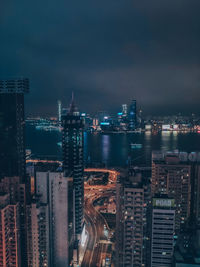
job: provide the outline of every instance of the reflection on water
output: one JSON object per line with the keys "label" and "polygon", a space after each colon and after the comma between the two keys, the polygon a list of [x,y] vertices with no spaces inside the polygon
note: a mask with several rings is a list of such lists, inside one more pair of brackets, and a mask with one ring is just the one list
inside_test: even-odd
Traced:
{"label": "reflection on water", "polygon": [[110,146],[110,135],[103,135],[102,138],[101,143],[103,144],[101,145],[102,151],[102,162],[106,164],[107,164],[109,158]]}
{"label": "reflection on water", "polygon": [[[157,133],[145,132],[146,133],[126,134],[98,134],[84,133],[84,153],[85,161],[96,162],[103,162],[108,166],[114,167],[117,166],[126,166],[128,159],[131,159],[135,165],[145,164],[151,166],[151,156],[152,150],[173,150],[177,149],[188,152],[200,150],[200,134],[194,133],[188,133],[166,132]],[[47,157],[62,160],[62,148],[56,144],[61,141],[61,133],[57,132],[36,131],[34,127],[29,126],[26,130],[26,134],[27,148],[31,149],[35,157],[45,158]],[[137,143],[143,145],[142,149],[131,149],[130,143]]]}
{"label": "reflection on water", "polygon": [[177,145],[178,133],[179,132],[168,132],[163,131],[161,134],[161,141],[162,139],[161,144],[162,142],[161,150],[165,151],[178,149]]}

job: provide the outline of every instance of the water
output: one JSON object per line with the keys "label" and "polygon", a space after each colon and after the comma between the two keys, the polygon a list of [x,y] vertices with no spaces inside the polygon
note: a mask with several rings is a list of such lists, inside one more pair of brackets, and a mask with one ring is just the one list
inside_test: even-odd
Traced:
{"label": "water", "polygon": [[[97,134],[85,133],[84,138],[84,154],[85,160],[98,163],[104,162],[107,167],[114,167],[118,166],[123,167],[127,165],[127,160],[131,159],[135,165],[144,165],[151,166],[151,156],[152,150],[161,150],[165,151],[179,149],[179,150],[188,152],[200,150],[200,134],[194,133],[161,132],[156,134],[145,132],[146,133],[128,134]],[[37,130],[32,126],[26,126],[26,138],[27,148],[31,149],[34,157],[39,158],[62,159],[62,148],[56,144],[61,141],[61,133],[54,131],[41,131]],[[130,143],[139,143],[143,145],[142,149],[131,149]]]}

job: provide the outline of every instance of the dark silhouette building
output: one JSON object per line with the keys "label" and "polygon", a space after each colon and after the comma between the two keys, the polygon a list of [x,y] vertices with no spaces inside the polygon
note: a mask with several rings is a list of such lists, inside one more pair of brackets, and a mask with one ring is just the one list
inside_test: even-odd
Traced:
{"label": "dark silhouette building", "polygon": [[80,240],[80,236],[82,232],[83,224],[83,217],[84,195],[84,180],[83,175],[84,169],[83,146],[83,132],[84,124],[82,119],[74,102],[74,98],[72,94],[72,99],[69,110],[66,115],[62,115],[63,137],[62,143],[63,151],[63,167],[66,177],[72,177],[72,179],[69,183],[69,224],[71,220],[73,227],[73,232],[75,240]]}
{"label": "dark silhouette building", "polygon": [[[23,267],[27,266],[26,233],[26,214],[25,209],[29,195],[29,183],[26,177],[25,144],[25,131],[24,108],[24,93],[29,92],[29,79],[19,78],[18,79],[0,80],[0,160],[0,192],[3,194],[8,194],[10,199],[10,204],[19,208],[19,218],[18,229],[20,242],[16,244],[17,250],[20,254],[21,261],[17,266]],[[7,229],[11,229],[11,225],[7,224]]]}
{"label": "dark silhouette building", "polygon": [[24,133],[24,128],[25,124],[24,119],[24,93],[29,92],[29,83],[28,79],[18,78],[20,79],[0,80],[0,159],[0,178],[7,176],[7,177],[18,176],[21,178],[21,182],[25,180],[25,156]]}

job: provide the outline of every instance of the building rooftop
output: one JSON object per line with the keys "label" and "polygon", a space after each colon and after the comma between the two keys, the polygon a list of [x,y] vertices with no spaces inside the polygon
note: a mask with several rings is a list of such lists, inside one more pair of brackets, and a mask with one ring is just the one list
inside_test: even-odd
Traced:
{"label": "building rooftop", "polygon": [[176,150],[174,151],[153,151],[152,154],[152,161],[157,163],[164,164],[174,165],[178,164],[182,165],[185,164],[185,165],[189,164],[193,162],[198,163],[200,164],[200,151],[192,152],[190,153]]}

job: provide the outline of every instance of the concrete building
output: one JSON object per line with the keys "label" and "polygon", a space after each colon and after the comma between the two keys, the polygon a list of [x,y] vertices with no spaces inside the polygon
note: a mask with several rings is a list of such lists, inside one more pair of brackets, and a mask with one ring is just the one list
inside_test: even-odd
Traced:
{"label": "concrete building", "polygon": [[153,198],[152,203],[152,221],[151,228],[152,226],[151,243],[151,267],[171,267],[174,248],[174,241],[175,221],[175,217],[174,200],[163,196],[164,197]]}
{"label": "concrete building", "polygon": [[36,172],[36,183],[35,194],[36,200],[28,207],[29,215],[29,231],[31,234],[31,239],[29,239],[29,263],[33,267],[41,266],[56,267],[64,267],[68,266],[68,179],[64,176],[62,172]]}
{"label": "concrete building", "polygon": [[143,185],[141,181],[141,176],[135,175],[128,173],[124,173],[119,179],[116,190],[116,202],[117,206],[116,221],[116,267],[142,267],[143,238],[143,233],[144,211],[144,190]]}
{"label": "concrete building", "polygon": [[21,177],[16,176],[14,177],[5,177],[0,180],[0,191],[1,193],[5,193],[9,195],[9,203],[12,205],[18,205],[19,213],[20,218],[19,219],[20,243],[19,250],[20,248],[21,258],[21,266],[27,266],[27,234],[26,213],[26,208],[25,206],[27,202],[27,198],[28,194],[26,193],[27,191],[27,185],[23,183],[19,182],[21,181]]}
{"label": "concrete building", "polygon": [[161,152],[154,152],[152,155],[152,196],[156,195],[154,194],[168,195],[169,198],[173,198],[175,201],[176,213],[175,224],[175,228],[178,233],[182,225],[188,220],[191,213],[191,186],[192,172],[192,168],[191,164],[187,161],[182,161],[180,157],[179,153],[168,153],[164,154]]}
{"label": "concrete building", "polygon": [[5,193],[0,193],[0,266],[3,267],[21,267],[21,260],[20,237],[20,215],[19,204],[10,204],[10,198],[9,194]]}

